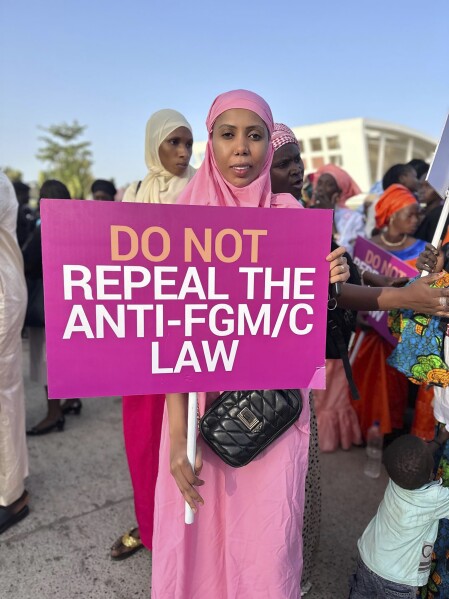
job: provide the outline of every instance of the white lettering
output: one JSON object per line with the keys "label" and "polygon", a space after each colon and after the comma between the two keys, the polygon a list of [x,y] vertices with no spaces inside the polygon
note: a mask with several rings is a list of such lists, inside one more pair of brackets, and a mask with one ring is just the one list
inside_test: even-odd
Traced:
{"label": "white lettering", "polygon": [[195,372],[201,372],[200,365],[196,354],[193,343],[190,341],[185,341],[181,349],[176,365],[174,369],[174,373],[180,373],[181,369],[187,366],[192,366]]}
{"label": "white lettering", "polygon": [[119,279],[109,279],[109,280],[105,278],[106,273],[118,272],[121,271],[121,266],[110,266],[98,265],[96,269],[97,285],[97,299],[100,300],[109,300],[107,299],[121,300],[123,296],[119,293],[108,293],[104,290],[106,286],[119,286]]}
{"label": "white lettering", "polygon": [[[146,268],[138,266],[124,266],[124,300],[132,300],[132,290],[136,288],[141,288],[145,287],[150,284],[151,279],[151,275],[150,271]],[[133,273],[139,273],[143,276],[140,281],[133,281]]]}
{"label": "white lettering", "polygon": [[[86,336],[86,338],[93,339],[94,335],[93,333],[82,305],[74,305],[72,308],[65,330],[63,335],[63,339],[71,339],[72,333],[75,332],[83,332]],[[75,325],[77,317],[80,321],[80,325]]]}
{"label": "white lettering", "polygon": [[297,304],[291,310],[289,318],[289,322],[290,328],[293,333],[297,335],[304,335],[309,334],[313,327],[313,324],[308,324],[302,329],[298,329],[296,321],[296,315],[300,309],[304,309],[308,315],[313,315],[313,309],[310,305],[306,304]]}
{"label": "white lettering", "polygon": [[173,273],[178,271],[178,267],[165,266],[155,267],[153,272],[154,284],[154,300],[171,299],[177,299],[177,295],[175,294],[164,293],[162,289],[164,287],[171,286],[175,286],[177,282],[173,279],[165,280],[161,277],[165,273]]}
{"label": "white lettering", "polygon": [[[80,265],[63,265],[64,296],[65,300],[73,300],[72,291],[73,287],[78,286],[83,288],[84,294],[84,299],[89,300],[93,299],[92,287],[88,283],[91,278],[91,272],[87,267]],[[77,271],[82,273],[82,278],[78,280],[72,280],[72,274]]]}
{"label": "white lettering", "polygon": [[313,286],[313,280],[303,280],[301,275],[307,273],[314,274],[317,270],[314,268],[295,268],[294,271],[293,299],[298,300],[298,299],[303,300],[307,299],[310,300],[314,299],[314,294],[301,293],[301,286]]}
{"label": "white lettering", "polygon": [[159,366],[159,342],[151,342],[151,357],[152,363],[151,372],[154,374],[168,374],[173,373],[173,368],[165,368]]}
{"label": "white lettering", "polygon": [[234,313],[233,308],[226,304],[217,304],[211,308],[209,315],[209,326],[210,330],[214,335],[221,336],[226,336],[232,334],[234,331],[234,319],[228,319],[222,318],[221,323],[225,328],[220,330],[217,326],[217,314],[221,309],[229,315],[233,315]]}
{"label": "white lettering", "polygon": [[232,371],[233,366],[237,350],[239,344],[239,340],[233,340],[229,354],[227,355],[223,339],[217,342],[213,357],[211,353],[208,341],[202,341],[202,344],[206,362],[207,368],[209,372],[214,372],[216,368],[219,357],[222,359],[225,371],[228,372]]}
{"label": "white lettering", "polygon": [[251,300],[254,299],[255,274],[264,272],[262,267],[241,267],[238,271],[247,275],[247,299]]}

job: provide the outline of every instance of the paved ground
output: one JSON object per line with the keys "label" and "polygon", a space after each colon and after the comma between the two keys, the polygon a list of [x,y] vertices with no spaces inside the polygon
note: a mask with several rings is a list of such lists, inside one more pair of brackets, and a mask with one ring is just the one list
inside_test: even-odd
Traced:
{"label": "paved ground", "polygon": [[[65,432],[29,439],[30,477],[27,485],[31,498],[31,515],[0,537],[0,599],[149,599],[151,579],[151,561],[149,552],[143,551],[123,562],[110,562],[108,549],[117,536],[134,523],[131,488],[124,453],[121,429],[121,407],[119,398],[85,399],[81,416],[67,417]],[[385,473],[377,480],[367,479],[363,474],[364,452],[358,448],[353,451],[322,455],[323,517],[320,548],[313,579],[313,590],[306,596],[311,599],[346,599],[348,589],[348,578],[355,565],[357,539],[377,508],[386,484]],[[45,392],[26,378],[28,425],[35,424],[45,412]],[[26,343],[23,353],[28,360]]]}

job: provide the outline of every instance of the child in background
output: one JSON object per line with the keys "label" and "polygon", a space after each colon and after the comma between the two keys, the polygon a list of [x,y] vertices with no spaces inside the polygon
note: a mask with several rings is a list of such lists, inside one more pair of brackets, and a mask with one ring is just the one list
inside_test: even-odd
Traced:
{"label": "child in background", "polygon": [[432,481],[434,464],[431,449],[435,451],[449,439],[449,433],[445,428],[441,427],[436,438],[430,446],[419,438],[411,435],[404,435],[396,440],[389,446],[384,455],[384,463],[390,479],[383,499],[376,514],[358,541],[359,557],[357,569],[352,578],[349,599],[379,599],[389,597],[400,597],[404,599],[415,599],[418,587],[427,583],[430,570],[433,547],[437,534],[439,519],[449,517],[449,489],[442,486],[440,481]]}

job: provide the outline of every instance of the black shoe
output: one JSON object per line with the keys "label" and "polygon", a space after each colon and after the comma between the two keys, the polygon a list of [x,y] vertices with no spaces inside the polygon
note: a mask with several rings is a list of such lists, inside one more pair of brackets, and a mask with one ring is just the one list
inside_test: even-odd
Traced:
{"label": "black shoe", "polygon": [[73,414],[78,415],[80,414],[82,407],[82,403],[80,399],[73,399],[69,405],[67,406],[63,405],[61,408],[63,414],[65,415],[73,413]]}
{"label": "black shoe", "polygon": [[0,506],[0,535],[4,532],[11,526],[19,522],[29,514],[29,508],[26,504],[20,511],[16,512],[13,511],[15,504],[24,499],[28,494],[26,490],[19,499],[9,506],[4,507]]}
{"label": "black shoe", "polygon": [[45,427],[40,428],[37,426],[33,427],[29,430],[25,431],[28,436],[35,436],[48,434],[54,430],[56,430],[61,433],[64,429],[65,424],[65,420],[64,415]]}

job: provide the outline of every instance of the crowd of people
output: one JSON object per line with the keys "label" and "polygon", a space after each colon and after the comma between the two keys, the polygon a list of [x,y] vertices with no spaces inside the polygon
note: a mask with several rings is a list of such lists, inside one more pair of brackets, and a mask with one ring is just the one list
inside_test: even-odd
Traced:
{"label": "crowd of people", "polygon": [[[382,179],[382,190],[357,210],[347,208],[347,201],[362,190],[344,169],[332,163],[305,177],[300,146],[289,126],[274,122],[269,105],[253,91],[237,90],[217,96],[206,119],[208,139],[204,161],[196,172],[191,166],[193,131],[185,117],[175,110],[161,109],[148,119],[145,137],[146,176],[127,187],[122,201],[126,202],[288,209],[333,209],[333,232],[328,256],[330,296],[338,283],[339,295],[330,297],[326,348],[326,390],[301,389],[303,408],[297,421],[244,468],[231,468],[200,440],[194,468],[187,458],[187,394],[127,396],[122,400],[125,447],[133,489],[136,520],[111,546],[111,559],[124,560],[143,548],[152,551],[152,599],[231,599],[296,599],[310,590],[314,558],[319,541],[321,510],[319,452],[365,444],[368,428],[378,420],[387,445],[385,464],[390,480],[379,511],[359,541],[359,562],[348,591],[353,599],[395,596],[415,598],[419,586],[422,599],[449,595],[449,574],[446,570],[446,553],[449,549],[449,468],[449,432],[449,394],[442,389],[418,387],[386,362],[394,347],[368,326],[360,313],[370,310],[411,310],[441,318],[449,317],[449,290],[437,285],[449,260],[449,243],[440,250],[429,245],[441,212],[442,200],[424,179],[430,166],[421,160],[391,166]],[[65,416],[82,413],[81,399],[48,400],[46,417],[26,432],[22,367],[22,335],[30,342],[30,377],[47,389],[40,215],[28,207],[29,186],[17,182],[14,187],[0,172],[0,462],[0,534],[28,515],[26,435],[38,436],[65,429]],[[361,235],[416,269],[434,274],[411,281],[360,271],[352,259],[356,238]],[[114,201],[117,191],[112,181],[96,180],[91,187],[93,201]],[[41,187],[38,198],[71,199],[64,182],[48,180]],[[356,332],[364,335],[351,369],[348,356],[349,337]],[[220,390],[199,394],[200,416],[216,400]],[[184,526],[185,501],[197,515],[194,526]]]}

